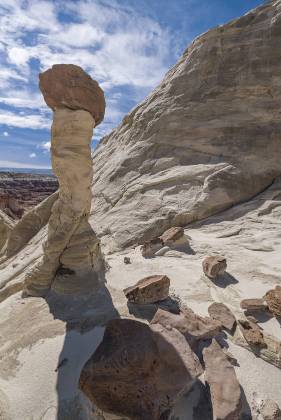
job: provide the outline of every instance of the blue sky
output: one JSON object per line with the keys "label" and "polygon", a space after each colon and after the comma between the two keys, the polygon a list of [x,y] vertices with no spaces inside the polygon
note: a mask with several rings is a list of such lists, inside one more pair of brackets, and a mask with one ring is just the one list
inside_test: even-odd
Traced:
{"label": "blue sky", "polygon": [[0,5],[0,167],[50,167],[50,130],[52,114],[45,104],[38,88],[38,73],[57,63],[73,63],[81,66],[100,83],[105,92],[107,105],[105,120],[95,131],[93,144],[118,124],[124,115],[146,96],[161,80],[166,72],[177,60],[194,37],[210,28],[228,22],[265,2],[261,0],[73,0],[1,0]]}

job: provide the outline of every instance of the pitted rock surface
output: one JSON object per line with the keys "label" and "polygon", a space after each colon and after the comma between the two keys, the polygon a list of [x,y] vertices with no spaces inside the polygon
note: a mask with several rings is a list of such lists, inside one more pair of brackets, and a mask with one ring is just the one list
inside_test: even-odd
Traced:
{"label": "pitted rock surface", "polygon": [[98,408],[107,412],[128,417],[132,419],[141,420],[145,419],[158,420],[162,414],[171,408],[178,397],[189,390],[193,383],[195,378],[202,373],[202,368],[198,359],[180,332],[174,329],[167,329],[160,325],[149,326],[137,321],[126,319],[114,319],[107,324],[103,340],[95,352],[87,362],[82,370],[79,383],[80,388],[86,395]]}

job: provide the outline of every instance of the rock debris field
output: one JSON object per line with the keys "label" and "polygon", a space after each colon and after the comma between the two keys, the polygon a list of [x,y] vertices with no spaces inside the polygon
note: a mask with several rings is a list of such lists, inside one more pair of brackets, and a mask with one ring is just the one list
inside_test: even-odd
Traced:
{"label": "rock debris field", "polygon": [[121,124],[103,139],[91,159],[90,142],[95,126],[102,122],[105,108],[104,94],[97,83],[77,65],[57,64],[40,75],[40,88],[47,104],[54,112],[51,136],[53,169],[58,179],[59,189],[25,214],[16,224],[4,210],[0,214],[0,419],[12,420],[281,420],[281,144],[280,98],[281,0],[274,0],[225,25],[212,29],[194,40],[157,88],[123,120]]}

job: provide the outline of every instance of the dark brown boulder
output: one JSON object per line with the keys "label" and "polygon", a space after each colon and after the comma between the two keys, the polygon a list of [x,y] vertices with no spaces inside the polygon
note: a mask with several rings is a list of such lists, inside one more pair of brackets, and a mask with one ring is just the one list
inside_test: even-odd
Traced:
{"label": "dark brown boulder", "polygon": [[170,280],[167,276],[163,275],[153,275],[144,278],[140,280],[133,286],[124,289],[125,296],[126,296],[129,302],[134,303],[141,304],[154,303],[166,299],[169,295]]}
{"label": "dark brown boulder", "polygon": [[79,387],[96,406],[103,411],[137,420],[158,420],[162,414],[171,408],[178,397],[190,389],[196,377],[202,373],[202,368],[197,357],[192,351],[185,339],[176,329],[169,330],[159,325],[150,326],[137,321],[126,319],[116,319],[108,322],[102,342],[83,368],[80,378]]}
{"label": "dark brown boulder", "polygon": [[236,320],[234,316],[228,307],[222,303],[215,302],[209,306],[208,311],[209,314],[211,318],[221,323],[223,327],[230,331],[232,330],[236,323]]}
{"label": "dark brown boulder", "polygon": [[237,379],[235,371],[232,365],[223,351],[215,340],[213,340],[210,346],[203,350],[203,357],[205,365],[205,378],[210,388],[211,397],[213,409],[213,420],[239,420],[239,415],[241,410],[242,404],[241,392],[239,383]]}
{"label": "dark brown boulder", "polygon": [[264,299],[254,298],[250,299],[245,299],[240,302],[240,307],[245,310],[250,312],[255,311],[253,312],[260,311],[264,311],[267,309],[267,305],[265,304]]}
{"label": "dark brown boulder", "polygon": [[161,309],[158,309],[153,319],[152,318],[151,324],[160,324],[168,328],[174,328],[181,332],[185,337],[189,344],[193,346],[198,340],[203,340],[210,339],[218,335],[220,331],[221,327],[221,323],[212,319],[208,317],[202,317],[196,314],[189,308],[185,308],[180,314],[175,314],[165,311]]}
{"label": "dark brown boulder", "polygon": [[211,279],[216,279],[219,275],[223,275],[227,267],[226,258],[221,256],[210,256],[205,258],[202,264],[205,275]]}
{"label": "dark brown boulder", "polygon": [[82,109],[91,113],[95,121],[95,125],[97,125],[104,119],[105,105],[105,100],[103,91],[95,80],[94,80],[79,66],[71,64],[56,64],[46,71],[39,74],[39,86],[47,105],[53,110],[60,108],[67,108],[75,110]]}

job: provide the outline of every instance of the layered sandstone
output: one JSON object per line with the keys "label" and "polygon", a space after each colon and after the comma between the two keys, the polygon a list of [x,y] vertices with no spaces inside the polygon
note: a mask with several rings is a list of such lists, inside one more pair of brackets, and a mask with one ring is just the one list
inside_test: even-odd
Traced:
{"label": "layered sandstone", "polygon": [[103,236],[111,249],[141,242],[160,235],[171,226],[183,226],[191,222],[202,219],[240,202],[251,198],[271,184],[275,177],[281,174],[280,165],[281,152],[280,141],[281,115],[279,111],[281,95],[280,79],[281,15],[279,1],[272,1],[223,26],[217,27],[196,38],[159,85],[146,99],[124,118],[121,124],[102,140],[94,155],[95,169],[93,191],[92,219],[98,234]]}

